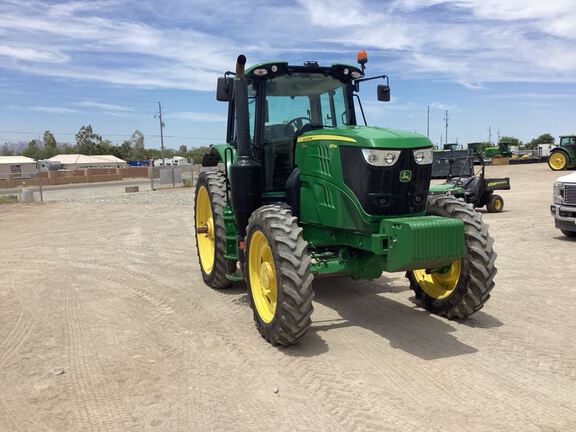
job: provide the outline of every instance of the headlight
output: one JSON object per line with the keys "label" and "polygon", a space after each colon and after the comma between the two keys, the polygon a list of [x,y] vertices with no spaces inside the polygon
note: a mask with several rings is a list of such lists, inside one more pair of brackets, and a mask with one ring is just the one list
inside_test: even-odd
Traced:
{"label": "headlight", "polygon": [[565,187],[564,183],[559,182],[555,182],[554,184],[553,193],[553,200],[555,204],[563,204],[564,202],[564,193]]}
{"label": "headlight", "polygon": [[416,163],[420,165],[424,165],[431,164],[433,161],[433,151],[432,147],[427,149],[421,149],[413,150],[414,159]]}
{"label": "headlight", "polygon": [[364,158],[367,163],[373,166],[390,166],[394,165],[397,161],[400,155],[401,151],[399,150],[373,149],[362,149],[362,153]]}

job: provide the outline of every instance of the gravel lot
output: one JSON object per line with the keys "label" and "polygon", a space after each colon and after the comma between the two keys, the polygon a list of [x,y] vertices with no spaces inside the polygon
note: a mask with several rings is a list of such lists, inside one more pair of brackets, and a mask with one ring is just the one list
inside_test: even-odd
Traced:
{"label": "gravel lot", "polygon": [[403,274],[390,274],[373,281],[356,282],[346,278],[317,280],[313,329],[301,345],[283,350],[268,346],[256,331],[243,286],[219,292],[203,286],[194,248],[191,189],[89,197],[42,204],[0,206],[0,431],[388,431],[576,431],[576,243],[555,230],[548,210],[555,174],[544,164],[488,168],[492,176],[511,176],[513,190],[502,192],[507,206],[502,214],[485,214],[498,252],[496,286],[491,300],[483,310],[464,322],[453,322],[428,314],[416,305]]}

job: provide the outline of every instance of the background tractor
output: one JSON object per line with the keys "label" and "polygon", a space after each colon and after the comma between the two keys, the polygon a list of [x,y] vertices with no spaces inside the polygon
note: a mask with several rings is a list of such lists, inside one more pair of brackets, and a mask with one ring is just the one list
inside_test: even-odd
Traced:
{"label": "background tractor", "polygon": [[576,135],[571,136],[561,136],[559,145],[551,150],[548,160],[548,164],[551,169],[555,171],[576,168]]}
{"label": "background tractor", "polygon": [[198,253],[203,279],[212,288],[225,288],[235,281],[245,281],[256,326],[264,338],[272,344],[289,345],[300,341],[309,329],[313,310],[313,278],[330,275],[347,275],[357,279],[376,279],[384,272],[405,272],[411,286],[424,308],[450,319],[464,318],[482,308],[494,287],[495,257],[492,239],[479,214],[464,202],[446,194],[429,195],[432,159],[432,144],[426,137],[409,132],[358,125],[355,100],[366,123],[358,93],[363,82],[376,79],[385,81],[377,87],[378,101],[390,101],[388,76],[364,77],[367,54],[362,50],[357,57],[360,67],[344,64],[320,66],[315,61],[293,66],[281,61],[261,63],[245,70],[245,56],[238,56],[235,72],[227,72],[218,80],[217,99],[228,103],[227,143],[212,146],[197,182],[195,202],[195,222]]}
{"label": "background tractor", "polygon": [[[499,195],[493,192],[500,190],[511,190],[510,177],[498,178],[486,178],[485,173],[485,163],[482,155],[468,153],[463,156],[453,156],[449,154],[437,156],[435,159],[433,169],[433,178],[439,178],[435,175],[435,171],[439,171],[447,181],[443,184],[435,187],[434,194],[443,193],[447,193],[461,199],[477,208],[486,207],[487,211],[491,213],[495,213],[502,212],[504,208],[504,199]],[[474,173],[474,166],[476,162],[480,167],[478,171]]]}

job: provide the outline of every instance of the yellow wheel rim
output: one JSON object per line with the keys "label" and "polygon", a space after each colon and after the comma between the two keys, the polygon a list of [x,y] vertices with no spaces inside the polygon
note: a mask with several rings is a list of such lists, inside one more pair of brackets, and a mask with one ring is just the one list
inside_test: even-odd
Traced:
{"label": "yellow wheel rim", "polygon": [[441,272],[427,273],[425,269],[412,271],[417,282],[424,292],[431,297],[439,300],[449,297],[454,291],[460,278],[461,272],[461,260],[459,259],[451,263],[451,265],[445,271]]}
{"label": "yellow wheel rim", "polygon": [[214,265],[215,255],[215,229],[210,199],[206,187],[203,186],[199,188],[196,199],[195,220],[196,229],[201,228],[208,231],[204,233],[197,233],[198,251],[202,268],[206,274],[210,274]]}
{"label": "yellow wheel rim", "polygon": [[255,231],[251,237],[249,246],[248,269],[251,293],[259,316],[264,322],[269,323],[273,320],[276,311],[277,295],[277,284],[275,266],[272,251],[268,242],[264,234],[260,231]]}
{"label": "yellow wheel rim", "polygon": [[496,210],[500,211],[502,209],[503,205],[503,203],[501,199],[496,199],[494,203],[494,206]]}
{"label": "yellow wheel rim", "polygon": [[551,167],[555,170],[560,170],[564,169],[567,163],[567,161],[566,157],[563,153],[559,152],[554,152],[550,157],[550,163]]}

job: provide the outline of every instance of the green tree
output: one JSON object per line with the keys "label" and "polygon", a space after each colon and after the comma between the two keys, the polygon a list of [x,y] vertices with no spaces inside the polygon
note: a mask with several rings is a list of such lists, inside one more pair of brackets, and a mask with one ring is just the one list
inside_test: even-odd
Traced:
{"label": "green tree", "polygon": [[196,164],[201,162],[204,155],[208,153],[210,149],[208,148],[210,147],[206,147],[202,146],[204,147],[199,147],[191,149],[190,153],[189,151],[189,156]]}
{"label": "green tree", "polygon": [[39,159],[39,148],[36,142],[36,140],[31,140],[28,144],[26,148],[22,151],[22,155],[28,157],[35,159]]}
{"label": "green tree", "polygon": [[526,147],[531,148],[529,149],[534,148],[538,146],[540,144],[553,144],[555,143],[555,139],[551,134],[547,133],[545,133],[536,138],[532,139],[529,143],[526,144]]}
{"label": "green tree", "polygon": [[55,138],[51,131],[47,129],[44,133],[43,138],[44,147],[55,151],[57,147],[57,143]]}
{"label": "green tree", "polygon": [[146,154],[144,144],[144,137],[143,133],[139,130],[135,130],[130,139],[132,146],[132,159],[137,160],[141,160],[146,159]]}
{"label": "green tree", "polygon": [[12,156],[14,153],[8,145],[8,143],[4,143],[0,151],[0,155],[3,156]]}
{"label": "green tree", "polygon": [[94,153],[92,154],[101,155],[109,155],[113,153],[114,146],[113,145],[110,140],[104,139],[106,140],[100,140],[102,141],[96,143]]}
{"label": "green tree", "polygon": [[78,152],[76,146],[73,146],[69,144],[66,143],[60,146],[59,152],[63,154],[73,154]]}
{"label": "green tree", "polygon": [[119,153],[118,157],[126,161],[132,159],[133,148],[132,147],[132,143],[130,140],[126,140],[122,142],[122,143],[118,148],[118,153]]}
{"label": "green tree", "polygon": [[76,143],[77,151],[82,154],[90,155],[97,154],[98,146],[102,144],[102,137],[94,132],[91,124],[86,126],[82,126],[79,131],[76,135]]}
{"label": "green tree", "polygon": [[186,157],[188,152],[187,146],[185,145],[180,145],[179,150],[178,152],[180,156]]}

